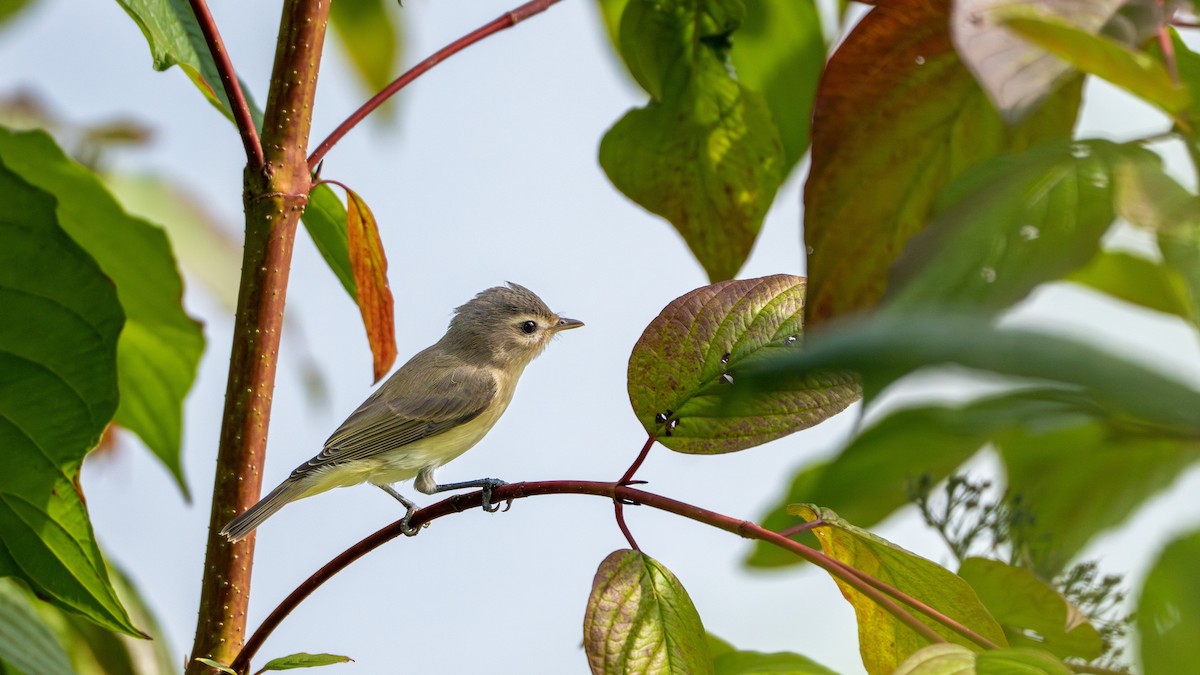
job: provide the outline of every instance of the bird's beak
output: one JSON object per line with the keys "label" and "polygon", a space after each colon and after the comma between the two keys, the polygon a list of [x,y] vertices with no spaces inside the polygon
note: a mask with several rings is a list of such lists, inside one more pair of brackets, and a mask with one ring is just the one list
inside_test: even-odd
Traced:
{"label": "bird's beak", "polygon": [[562,331],[580,327],[586,325],[581,321],[565,317],[559,319],[559,321],[550,329],[555,333]]}

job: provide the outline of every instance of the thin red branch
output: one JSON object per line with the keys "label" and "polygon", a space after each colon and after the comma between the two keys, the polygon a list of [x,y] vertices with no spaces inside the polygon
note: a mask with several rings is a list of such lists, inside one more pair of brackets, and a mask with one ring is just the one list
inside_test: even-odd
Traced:
{"label": "thin red branch", "polygon": [[656,440],[655,436],[651,434],[634,461],[628,468],[622,477],[616,482],[620,485],[628,485],[637,471],[641,466],[647,457]]}
{"label": "thin red branch", "polygon": [[624,518],[624,504],[618,499],[614,499],[614,504],[615,518],[620,530],[632,549],[640,552],[641,550],[628,527]]}
{"label": "thin red branch", "polygon": [[785,529],[778,532],[779,535],[785,538],[789,538],[799,534],[827,524],[819,518],[815,520],[801,523]]}
{"label": "thin red branch", "polygon": [[254,171],[260,170],[265,164],[264,154],[250,110],[235,71],[217,27],[205,0],[189,0],[191,6],[214,61],[231,108],[231,113],[243,143],[249,168]]}
{"label": "thin red branch", "polygon": [[366,102],[337,127],[328,137],[317,146],[308,159],[308,167],[313,170],[330,149],[350,130],[397,92],[447,58],[491,35],[511,27],[524,20],[546,10],[561,0],[532,0],[447,45],[411,68]]}
{"label": "thin red branch", "polygon": [[[895,598],[951,630],[986,648],[995,649],[997,645],[964,625],[903,592],[821,552],[789,539],[749,521],[740,520],[676,500],[615,483],[588,481],[542,481],[510,484],[493,489],[493,500],[499,501],[551,494],[578,494],[593,495],[645,505],[707,524],[743,537],[762,540],[790,551],[818,566],[878,604],[910,628],[932,642],[945,642],[937,632],[895,602]],[[369,552],[403,533],[403,524],[398,521],[365,538],[334,558],[298,586],[268,616],[249,639],[232,664],[233,669],[241,674],[248,671],[249,663],[266,639],[291,611],[326,581]],[[417,511],[409,522],[412,527],[418,527],[441,517],[479,507],[482,503],[482,493],[477,491],[453,496]]]}

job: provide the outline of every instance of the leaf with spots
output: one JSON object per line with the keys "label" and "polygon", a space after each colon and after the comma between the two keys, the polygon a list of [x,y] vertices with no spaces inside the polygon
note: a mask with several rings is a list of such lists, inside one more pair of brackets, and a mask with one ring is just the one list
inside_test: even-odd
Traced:
{"label": "leaf with spots", "polygon": [[18,577],[49,602],[81,615],[110,630],[139,635],[117,597],[96,543],[78,482],[80,464],[114,416],[118,402],[118,338],[125,320],[114,286],[94,260],[60,228],[54,198],[17,176],[0,158],[0,241],[0,343],[0,446],[4,453],[4,471],[0,473],[0,576]]}
{"label": "leaf with spots", "polygon": [[695,607],[683,586],[675,576],[660,563],[639,551],[619,549],[606,557],[597,570],[585,612],[583,644],[593,675],[640,673],[648,675],[713,675],[714,667],[705,631]]}
{"label": "leaf with spots", "polygon": [[768,390],[739,391],[738,368],[770,354],[800,347],[806,280],[787,274],[753,279],[729,281],[699,288],[671,302],[648,326],[632,351],[628,369],[628,390],[633,410],[645,429],[667,447],[677,451],[696,454],[718,454],[752,447],[812,426],[838,413],[859,398],[854,378],[842,373],[816,373],[778,382]]}

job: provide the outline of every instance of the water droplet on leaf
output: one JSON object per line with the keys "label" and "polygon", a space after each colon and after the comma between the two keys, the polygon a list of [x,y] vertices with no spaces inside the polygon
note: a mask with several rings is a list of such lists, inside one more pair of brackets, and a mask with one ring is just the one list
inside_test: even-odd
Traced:
{"label": "water droplet on leaf", "polygon": [[996,280],[997,274],[995,269],[991,267],[985,267],[980,270],[981,278],[987,283],[994,283]]}
{"label": "water droplet on leaf", "polygon": [[1026,241],[1032,241],[1038,239],[1040,235],[1040,231],[1038,227],[1031,225],[1023,225],[1019,231],[1019,236]]}

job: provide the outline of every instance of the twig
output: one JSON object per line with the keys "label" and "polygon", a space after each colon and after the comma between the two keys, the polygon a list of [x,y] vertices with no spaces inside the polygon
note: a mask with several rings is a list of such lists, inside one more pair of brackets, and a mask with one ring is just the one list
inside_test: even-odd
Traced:
{"label": "twig", "polygon": [[546,10],[561,0],[532,0],[447,45],[411,68],[366,102],[337,127],[328,137],[317,146],[308,159],[308,168],[313,169],[336,143],[350,130],[397,92],[447,58],[467,47],[493,34],[509,28],[530,17]]}
{"label": "twig", "polygon": [[240,84],[217,27],[205,0],[189,0],[191,7],[208,46],[218,72],[231,109],[231,113],[243,143],[249,168],[254,171],[261,170],[265,163],[263,151],[249,106],[241,89]]}
{"label": "twig", "polygon": [[634,461],[628,468],[622,477],[616,482],[620,485],[629,485],[633,477],[647,457],[656,440],[655,436],[651,434]]}
{"label": "twig", "polygon": [[789,539],[797,534],[809,531],[818,527],[826,525],[824,521],[819,518],[812,521],[804,522],[785,529],[778,532],[779,536]]}
{"label": "twig", "polygon": [[[967,627],[898,589],[820,552],[745,520],[740,520],[662,496],[615,483],[588,481],[542,481],[503,485],[493,490],[493,499],[498,501],[552,494],[586,494],[633,502],[676,514],[748,538],[762,540],[790,551],[820,567],[878,604],[904,624],[931,642],[945,642],[944,638],[893,600],[895,598],[953,631],[986,648],[999,648],[996,644]],[[266,639],[291,611],[326,581],[369,552],[402,534],[403,524],[398,521],[365,538],[334,558],[294,589],[268,616],[249,639],[231,665],[239,673],[247,672],[250,661]],[[482,504],[482,492],[477,491],[453,496],[417,511],[410,520],[410,526],[416,527],[448,515],[478,507]]]}

